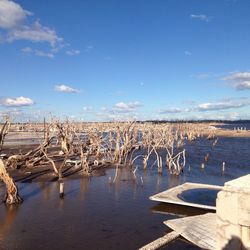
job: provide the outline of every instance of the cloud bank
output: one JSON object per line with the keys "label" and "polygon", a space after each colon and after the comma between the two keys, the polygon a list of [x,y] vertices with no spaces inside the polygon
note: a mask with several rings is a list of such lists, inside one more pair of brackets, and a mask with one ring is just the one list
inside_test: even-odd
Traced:
{"label": "cloud bank", "polygon": [[174,107],[162,109],[158,111],[158,114],[177,114],[182,113],[201,112],[216,111],[220,111],[234,109],[238,109],[243,107],[250,106],[250,99],[248,98],[240,98],[232,99],[228,99],[224,101],[212,102],[203,103],[193,106],[189,108],[182,108]]}
{"label": "cloud bank", "polygon": [[20,5],[12,1],[6,0],[0,0],[0,28],[7,29],[11,29],[18,28],[22,22],[23,23],[26,20],[27,16],[33,15],[32,14],[32,13],[28,11],[23,9]]}

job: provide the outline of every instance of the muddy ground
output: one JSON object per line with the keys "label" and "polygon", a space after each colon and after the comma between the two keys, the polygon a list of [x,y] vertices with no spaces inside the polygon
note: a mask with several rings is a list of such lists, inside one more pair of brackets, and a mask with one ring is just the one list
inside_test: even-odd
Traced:
{"label": "muddy ground", "polygon": [[[17,165],[17,169],[8,168],[8,171],[15,181],[22,182],[29,182],[36,181],[34,182],[53,181],[58,181],[58,175],[54,171],[52,165],[46,161],[41,161],[37,166],[31,167],[27,166],[23,163]],[[36,148],[40,145],[38,144],[19,145],[15,145],[11,144],[12,145],[4,146],[0,154],[6,158],[9,156],[19,154],[25,154],[31,150]],[[63,169],[62,174],[63,172],[63,178],[72,179],[81,177],[85,175],[82,171],[81,166],[73,164],[67,164]],[[60,146],[53,146],[48,149],[48,154],[53,155],[53,159],[57,168],[62,164],[64,160],[64,156],[56,155],[60,150]],[[112,165],[108,165],[100,164],[97,166],[92,165],[90,165],[91,171],[91,176],[97,176],[104,175],[106,167],[111,169]],[[74,160],[79,160],[79,155],[72,155],[67,159]]]}

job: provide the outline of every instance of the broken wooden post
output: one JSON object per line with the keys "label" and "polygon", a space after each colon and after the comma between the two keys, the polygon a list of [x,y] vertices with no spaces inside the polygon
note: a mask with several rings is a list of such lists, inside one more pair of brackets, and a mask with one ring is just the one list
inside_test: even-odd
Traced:
{"label": "broken wooden post", "polygon": [[60,198],[64,198],[64,184],[61,180],[59,190],[59,196]]}
{"label": "broken wooden post", "polygon": [[43,120],[44,125],[43,123],[44,127],[44,141],[46,137],[46,121],[44,116],[44,122]]}
{"label": "broken wooden post", "polygon": [[222,171],[224,174],[225,168],[225,162],[223,162],[222,165]]}

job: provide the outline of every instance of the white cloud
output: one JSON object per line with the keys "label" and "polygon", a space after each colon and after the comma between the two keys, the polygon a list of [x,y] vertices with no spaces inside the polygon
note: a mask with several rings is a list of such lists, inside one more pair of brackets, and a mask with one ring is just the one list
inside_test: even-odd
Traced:
{"label": "white cloud", "polygon": [[0,28],[7,29],[15,28],[25,21],[25,20],[27,16],[32,15],[32,13],[28,11],[23,9],[20,5],[12,1],[6,0],[0,0]]}
{"label": "white cloud", "polygon": [[174,107],[170,108],[162,109],[157,113],[162,115],[167,114],[180,114],[198,112],[218,111],[228,110],[233,109],[238,109],[243,107],[250,106],[250,99],[248,98],[228,98],[221,101],[213,102],[202,103],[197,105],[193,105],[192,107],[188,108],[178,108]]}
{"label": "white cloud", "polygon": [[248,100],[235,100],[230,101],[225,102],[203,103],[199,105],[198,104],[197,111],[211,111],[224,110],[236,108],[240,108],[245,107],[250,105],[250,101]]}
{"label": "white cloud", "polygon": [[55,30],[45,26],[42,26],[39,21],[35,21],[31,26],[23,25],[17,28],[13,29],[10,30],[7,35],[7,41],[10,42],[17,40],[26,40],[34,42],[48,42],[54,48],[57,44],[62,42],[63,40],[62,38],[58,37],[55,31]]}
{"label": "white cloud", "polygon": [[130,102],[126,103],[122,102],[116,103],[113,107],[107,108],[109,107],[101,107],[100,112],[96,113],[96,116],[99,118],[106,120],[121,120],[119,121],[126,120],[137,119],[138,115],[137,110],[138,108],[143,106],[143,104],[137,101],[133,101],[135,102]]}
{"label": "white cloud", "polygon": [[26,54],[32,54],[36,56],[45,57],[50,58],[51,59],[55,57],[55,54],[52,52],[51,51],[47,52],[40,50],[36,50],[35,48],[35,50],[29,47],[24,47],[26,48],[21,49],[22,52]]}
{"label": "white cloud", "polygon": [[80,54],[80,50],[67,50],[66,53],[67,55],[72,56],[79,55]]}
{"label": "white cloud", "polygon": [[80,91],[71,87],[67,86],[63,84],[59,85],[55,85],[54,89],[56,89],[54,90],[58,92],[73,93],[79,93]]}
{"label": "white cloud", "polygon": [[137,101],[134,102],[124,103],[125,102],[120,102],[114,105],[114,110],[118,112],[132,112],[136,110],[136,108],[143,106],[144,105]]}
{"label": "white cloud", "polygon": [[23,9],[20,5],[12,1],[8,0],[0,0],[0,29],[2,29],[2,35],[1,40],[4,42],[8,42],[10,43],[19,40],[23,40],[35,43],[46,43],[50,45],[50,51],[46,52],[39,50],[32,49],[28,47],[22,49],[22,52],[27,53],[31,53],[34,55],[46,57],[53,58],[56,53],[67,45],[63,43],[63,38],[59,37],[54,29],[42,25],[39,20],[32,23],[28,20],[27,16],[33,15],[33,13]]}
{"label": "white cloud", "polygon": [[211,21],[213,17],[205,15],[206,14],[201,14],[195,15],[197,14],[191,14],[190,17],[192,19],[197,19],[201,21],[207,22]]}
{"label": "white cloud", "polygon": [[245,90],[250,89],[250,81],[244,81],[240,83],[239,83],[236,88],[239,90]]}
{"label": "white cloud", "polygon": [[222,103],[211,103],[207,102],[209,103],[203,103],[199,105],[198,106],[198,110],[200,111],[204,111],[219,110],[223,110],[227,109],[236,108],[242,107],[242,104],[225,103],[221,102]]}
{"label": "white cloud", "polygon": [[237,89],[238,90],[249,90],[250,88],[250,72],[235,72],[228,76],[223,79],[224,80],[229,82],[232,83],[233,87]]}
{"label": "white cloud", "polygon": [[21,97],[13,98],[5,98],[1,100],[1,104],[4,106],[10,107],[14,107],[29,106],[33,105],[36,103],[31,99],[26,97],[20,96]]}
{"label": "white cloud", "polygon": [[241,81],[250,80],[250,72],[234,72],[236,73],[232,73],[231,75],[224,78],[226,80]]}

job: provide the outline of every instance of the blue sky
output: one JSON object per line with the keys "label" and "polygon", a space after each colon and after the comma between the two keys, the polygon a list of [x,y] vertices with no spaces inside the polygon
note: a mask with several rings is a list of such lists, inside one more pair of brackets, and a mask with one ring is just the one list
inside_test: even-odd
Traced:
{"label": "blue sky", "polygon": [[10,113],[17,120],[41,120],[45,116],[54,115],[61,118],[67,117],[78,120],[93,121],[119,120],[135,118],[140,120],[155,119],[250,119],[250,27],[250,0],[140,0],[98,0],[88,0],[17,1],[0,0],[0,114]]}

